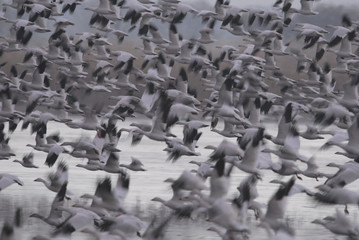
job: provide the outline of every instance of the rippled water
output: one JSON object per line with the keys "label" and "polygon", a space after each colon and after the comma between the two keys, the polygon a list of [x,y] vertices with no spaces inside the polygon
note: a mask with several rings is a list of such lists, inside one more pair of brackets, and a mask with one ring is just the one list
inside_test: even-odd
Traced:
{"label": "rippled water", "polygon": [[[173,163],[166,161],[165,143],[160,143],[144,138],[138,146],[131,146],[129,139],[125,133],[121,138],[118,146],[121,150],[120,163],[129,163],[132,156],[141,160],[148,171],[144,172],[130,172],[130,190],[125,202],[129,209],[135,209],[139,215],[145,217],[163,210],[158,202],[149,201],[156,196],[169,199],[172,193],[169,185],[162,182],[169,177],[178,177],[184,169],[192,169],[194,164],[188,164],[194,157],[181,157],[177,162]],[[0,193],[0,223],[13,217],[15,208],[20,206],[23,208],[26,233],[26,240],[37,234],[48,234],[52,229],[37,219],[27,218],[33,212],[39,212],[45,215],[49,212],[51,203],[55,193],[48,191],[42,183],[32,181],[38,177],[45,177],[50,170],[44,163],[47,154],[35,151],[35,164],[39,165],[40,169],[27,169],[9,160],[0,161],[0,172],[6,172],[17,175],[26,184],[22,187],[14,184]],[[296,239],[306,239],[311,236],[320,239],[333,239],[334,235],[322,227],[311,223],[316,218],[322,218],[334,213],[335,206],[319,203],[304,194],[298,194],[289,198],[286,219],[296,230]],[[74,166],[87,160],[73,159],[67,155],[62,155],[61,157],[69,163],[69,183],[68,188],[74,195],[69,205],[77,201],[78,197],[85,193],[94,193],[97,179],[110,174],[102,172],[92,172]],[[190,220],[172,223],[168,229],[166,235],[168,239],[220,239],[215,233],[205,230],[212,224],[203,220],[196,222]],[[11,136],[10,145],[16,153],[18,158],[22,158],[24,154],[33,150],[25,145],[34,142],[35,135],[30,135],[29,131],[17,131]],[[264,169],[264,179],[258,183],[259,202],[266,203],[279,186],[268,182],[275,178],[279,178],[276,174]],[[194,160],[203,161],[207,160],[211,151],[203,148],[207,145],[217,145],[224,139],[220,136],[206,129],[200,139],[197,150],[202,154]],[[48,128],[49,133],[60,131],[61,136],[67,141],[76,139],[80,136],[92,136],[96,133],[87,131],[70,129],[63,125],[56,123],[49,123]],[[332,173],[336,170],[325,166],[331,161],[343,163],[349,159],[334,154],[338,149],[334,148],[317,154],[317,163],[322,171],[328,173]],[[325,140],[310,141],[301,139],[301,153],[309,157],[316,153]],[[258,223],[250,210],[249,219],[252,232],[251,239],[268,239],[265,230],[255,227]],[[247,174],[234,169],[231,179],[231,189],[228,197],[236,196],[237,192],[236,188],[240,182]],[[314,191],[316,186],[324,182],[323,178],[318,181],[304,177],[302,181],[296,180]],[[358,206],[349,206],[350,216],[356,220],[358,219]],[[79,233],[75,233],[73,239],[92,239],[87,235]],[[274,134],[277,126],[269,123],[266,127],[267,131]],[[181,127],[176,127],[172,132],[182,137]],[[356,190],[359,185],[354,183],[347,187]],[[124,122],[119,127],[128,127],[128,123]],[[113,180],[116,180],[116,176],[112,174]],[[299,165],[304,169],[306,165]],[[273,161],[278,160],[273,156]],[[269,142],[269,146],[274,147]]]}

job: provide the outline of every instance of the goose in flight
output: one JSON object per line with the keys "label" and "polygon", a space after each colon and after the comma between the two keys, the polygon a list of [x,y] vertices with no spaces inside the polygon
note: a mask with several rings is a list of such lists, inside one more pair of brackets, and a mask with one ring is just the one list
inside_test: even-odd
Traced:
{"label": "goose in flight", "polygon": [[67,218],[63,224],[60,225],[56,232],[60,232],[65,230],[66,229],[73,229],[73,231],[79,230],[90,224],[95,220],[101,220],[100,216],[93,212],[89,210],[83,208],[77,207],[71,207],[59,206],[56,208],[60,211],[64,211],[70,214],[70,217]]}
{"label": "goose in flight", "polygon": [[351,161],[350,161],[341,165],[334,163],[330,163],[326,166],[338,167],[339,168],[337,172],[332,176],[327,179],[324,184],[332,188],[342,188],[351,183],[355,181],[359,178],[358,169],[359,171],[359,163]]}
{"label": "goose in flight", "polygon": [[349,214],[348,208],[348,204],[356,204],[356,206],[359,202],[359,193],[345,188],[331,188],[327,185],[323,184],[318,186],[319,192],[315,193],[314,198],[315,196],[315,199],[321,202],[332,204],[338,204],[345,205],[344,213]]}
{"label": "goose in flight", "polygon": [[275,223],[277,219],[281,219],[284,217],[288,198],[289,197],[289,193],[295,183],[296,178],[292,177],[289,181],[279,187],[275,194],[269,200],[266,213],[262,221],[266,222],[270,224]]}
{"label": "goose in flight", "polygon": [[0,192],[11,185],[15,183],[16,183],[21,186],[25,185],[24,184],[17,176],[11,174],[5,173],[0,173]]}
{"label": "goose in flight", "polygon": [[354,239],[358,237],[359,235],[359,226],[354,222],[346,215],[342,213],[338,208],[335,209],[335,214],[332,216],[328,216],[322,219],[316,219],[312,221],[312,223],[321,225],[333,233],[339,235],[344,235]]}
{"label": "goose in flight", "polygon": [[143,168],[144,165],[143,164],[139,159],[132,157],[131,158],[132,160],[130,164],[121,164],[118,166],[123,167],[124,167],[133,171],[145,171],[147,170]]}
{"label": "goose in flight", "polygon": [[[68,168],[67,164],[63,161],[62,161],[58,164],[56,172],[49,173],[47,176],[48,181],[42,178],[37,178],[33,181],[38,182],[42,182],[48,190],[58,193],[64,183],[68,182]],[[67,191],[68,193],[70,192],[68,191]]]}
{"label": "goose in flight", "polygon": [[48,216],[46,217],[36,213],[31,214],[30,217],[41,219],[43,221],[48,224],[56,227],[63,223],[65,219],[64,218],[62,211],[57,208],[60,207],[64,205],[65,198],[67,189],[67,182],[65,182],[57,193],[52,203],[50,212]]}
{"label": "goose in flight", "polygon": [[290,160],[299,160],[306,163],[309,159],[305,156],[300,154],[299,152],[300,146],[300,141],[299,134],[297,130],[293,125],[289,130],[288,134],[285,139],[283,147],[282,145],[278,150],[265,149],[261,151],[264,152],[270,152],[275,154],[281,158],[281,159]]}
{"label": "goose in flight", "polygon": [[37,168],[39,167],[34,164],[34,154],[32,153],[31,153],[24,155],[23,159],[21,160],[23,161],[18,160],[14,160],[13,162],[17,162],[21,164],[23,167],[30,168]]}
{"label": "goose in flight", "polygon": [[94,208],[98,207],[103,208],[110,211],[114,211],[122,213],[126,213],[127,211],[124,205],[124,201],[128,193],[129,189],[130,178],[128,174],[124,173],[125,174],[118,174],[118,179],[115,187],[113,189],[112,186],[111,179],[108,177],[105,178],[98,183],[96,190],[95,195],[85,194],[80,197],[83,198],[89,198],[93,200],[91,207]]}

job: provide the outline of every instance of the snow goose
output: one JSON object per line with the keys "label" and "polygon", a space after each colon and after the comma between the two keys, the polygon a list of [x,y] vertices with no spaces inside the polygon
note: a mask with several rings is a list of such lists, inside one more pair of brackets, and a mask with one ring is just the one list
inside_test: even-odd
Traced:
{"label": "snow goose", "polygon": [[225,199],[217,199],[211,206],[208,210],[208,220],[224,228],[228,231],[232,231],[242,233],[246,232],[248,234],[249,230],[245,223],[241,223],[239,220],[235,210],[232,205],[233,204],[228,203]]}
{"label": "snow goose", "polygon": [[21,164],[23,166],[27,168],[38,168],[38,166],[34,165],[33,157],[34,157],[33,153],[31,153],[24,155],[23,159],[21,160],[23,161],[18,160],[14,160],[13,162],[17,162]]}
{"label": "snow goose", "polygon": [[292,177],[290,180],[283,185],[281,185],[274,195],[269,200],[266,213],[262,221],[266,222],[270,225],[277,222],[275,221],[284,217],[289,193],[295,182],[295,177]]}
{"label": "snow goose", "polygon": [[300,141],[299,134],[294,126],[292,126],[289,131],[288,134],[285,139],[284,144],[283,146],[279,147],[279,149],[275,150],[270,149],[266,148],[267,149],[262,150],[262,152],[270,152],[277,155],[278,156],[282,159],[291,160],[299,160],[303,162],[307,162],[309,160],[306,156],[302,155],[299,153],[300,145]]}
{"label": "snow goose", "polygon": [[154,198],[150,200],[153,201],[159,202],[165,206],[173,210],[177,216],[183,217],[187,217],[191,216],[192,212],[195,208],[194,207],[194,203],[189,199],[188,198],[188,194],[182,189],[180,189],[178,185],[173,183],[172,185],[171,183],[171,187],[173,194],[170,200],[165,200],[159,197]]}
{"label": "snow goose", "polygon": [[349,41],[351,41],[355,36],[355,30],[342,26],[336,26],[328,24],[326,27],[334,29],[334,31],[329,42],[328,47],[333,47],[340,43],[346,42],[344,43],[347,49],[348,47],[349,49],[350,45]]}
{"label": "snow goose", "polygon": [[170,43],[169,41],[163,38],[157,26],[156,26],[152,23],[151,22],[148,26],[150,32],[152,36],[153,37],[146,37],[144,36],[141,38],[146,39],[156,44],[161,44]]}
{"label": "snow goose", "polygon": [[203,44],[207,44],[212,43],[218,40],[214,39],[213,38],[212,33],[213,35],[213,29],[215,25],[216,20],[215,19],[211,19],[208,23],[206,27],[200,30],[199,32],[201,36],[200,37],[196,39],[191,39],[194,41],[196,41]]}
{"label": "snow goose", "polygon": [[71,142],[70,141],[61,143],[61,146],[71,146],[73,149],[73,151],[80,151],[82,150],[94,152],[94,153],[99,154],[99,149],[89,138],[83,137],[75,141]]}
{"label": "snow goose", "polygon": [[169,32],[169,39],[170,43],[164,47],[164,50],[166,52],[164,53],[177,55],[179,52],[181,47],[180,36],[178,32],[177,28],[175,24],[171,23],[170,25]]}
{"label": "snow goose", "polygon": [[283,114],[278,124],[278,129],[277,136],[274,138],[270,138],[270,140],[274,142],[276,144],[283,145],[293,120],[293,115],[295,115],[293,112],[293,107],[291,102],[289,102],[285,107]]}
{"label": "snow goose", "polygon": [[185,145],[181,139],[177,138],[169,138],[165,140],[167,147],[163,150],[165,151],[169,154],[167,159],[168,161],[172,160],[174,162],[178,160],[180,156],[198,156],[201,154],[197,152],[196,152],[189,147]]}
{"label": "snow goose", "polygon": [[24,184],[17,176],[11,174],[5,173],[1,173],[0,176],[0,191],[1,191],[8,187],[14,183],[16,183],[21,186],[25,185]]}
{"label": "snow goose", "polygon": [[326,166],[338,167],[340,169],[332,176],[328,177],[328,178],[325,182],[326,185],[332,188],[341,188],[355,181],[359,178],[359,164],[356,162],[350,161],[340,165],[334,163],[330,163]]}
{"label": "snow goose", "polygon": [[252,174],[248,176],[248,177],[241,181],[240,185],[237,188],[240,194],[239,197],[235,198],[232,202],[238,207],[240,216],[241,216],[241,220],[243,223],[246,219],[247,215],[247,210],[251,208],[254,212],[256,219],[259,219],[263,217],[263,214],[261,208],[261,204],[254,200],[259,196],[257,189],[257,184],[258,180],[262,180],[259,175]]}
{"label": "snow goose", "polygon": [[209,145],[204,148],[207,149],[213,149],[213,151],[210,155],[210,159],[211,161],[215,161],[221,158],[221,157],[228,156],[234,157],[241,158],[244,156],[244,151],[236,144],[232,142],[230,142],[225,139],[217,146],[217,147]]}
{"label": "snow goose", "polygon": [[173,186],[175,189],[179,189],[191,191],[199,191],[203,190],[208,189],[203,180],[204,179],[202,179],[196,175],[192,174],[190,171],[186,170],[185,169],[177,179],[175,179],[169,178],[164,181],[166,182],[170,182],[174,185]]}
{"label": "snow goose", "polygon": [[109,173],[116,173],[125,174],[125,172],[124,168],[121,168],[119,162],[119,156],[118,154],[114,152],[110,152],[107,158],[108,159],[102,159],[102,161],[105,161],[103,166],[102,164],[101,166],[101,170],[102,170]]}
{"label": "snow goose", "polygon": [[213,167],[211,163],[207,162],[200,162],[192,160],[188,163],[194,164],[198,166],[198,169],[196,170],[191,170],[191,172],[194,172],[204,180],[205,180],[210,176],[211,176],[212,169]]}
{"label": "snow goose", "polygon": [[[309,196],[314,196],[315,193],[307,188],[303,185],[295,183],[292,187],[288,194],[288,196],[291,196],[298,193],[305,193]],[[279,184],[283,186],[285,186],[286,182],[276,179],[272,180],[271,179],[270,183],[274,183]]]}
{"label": "snow goose", "polygon": [[144,228],[145,224],[146,223],[137,217],[129,214],[122,214],[122,215],[115,217],[110,216],[106,216],[102,218],[103,223],[99,223],[99,227],[103,226],[103,227],[107,228],[109,232],[118,231],[128,238],[134,239],[132,238],[135,237],[142,235],[140,233],[143,228]]}
{"label": "snow goose", "polygon": [[50,212],[48,216],[46,217],[36,213],[31,214],[29,217],[37,218],[40,219],[46,223],[53,226],[58,226],[64,222],[64,217],[62,213],[58,208],[59,207],[64,205],[64,201],[66,193],[67,186],[67,182],[65,182],[57,193],[52,203]]}
{"label": "snow goose", "polygon": [[56,143],[55,143],[49,148],[48,153],[48,154],[45,161],[45,165],[52,167],[55,163],[61,153],[66,152],[64,153],[68,153],[68,152],[65,148],[61,146]]}
{"label": "snow goose", "polygon": [[213,203],[214,202],[219,199],[225,199],[229,190],[230,174],[233,169],[234,165],[232,164],[229,169],[225,173],[225,160],[223,156],[216,162],[216,163],[212,172],[209,180],[210,182],[210,192],[208,200]]}
{"label": "snow goose", "polygon": [[110,211],[115,211],[125,213],[126,211],[124,207],[124,201],[127,195],[129,188],[130,179],[128,174],[124,173],[125,174],[119,174],[116,186],[112,189],[111,179],[108,176],[98,183],[96,190],[95,195],[85,194],[80,197],[83,198],[89,198],[93,199],[93,203],[92,203],[91,207],[98,207],[103,208]]}
{"label": "snow goose", "polygon": [[155,214],[150,223],[142,235],[143,239],[148,240],[153,240],[157,239],[161,240],[166,238],[164,238],[166,227],[167,229],[168,225],[173,217],[172,213],[168,216],[164,217],[164,219],[161,219],[160,223],[157,224],[156,221],[156,216]]}
{"label": "snow goose", "polygon": [[[353,121],[352,123],[345,133],[342,132],[334,134],[334,136],[327,141],[322,147],[322,149],[325,149],[333,145],[337,146],[341,148],[352,158],[357,158],[359,155],[359,151],[357,150],[357,146],[359,143],[358,133],[359,131],[359,117],[357,116],[356,116]],[[348,140],[347,144],[342,142],[345,141]]]}
{"label": "snow goose", "polygon": [[309,140],[324,139],[324,137],[320,135],[319,131],[315,126],[307,125],[307,128],[305,132],[300,132],[299,135],[304,138]]}
{"label": "snow goose", "polygon": [[144,135],[150,139],[156,141],[166,141],[168,138],[164,129],[164,127],[159,116],[157,116],[158,114],[152,118],[152,125],[150,131],[145,131],[139,128],[134,129],[133,131],[134,131],[137,133],[143,134]]}
{"label": "snow goose", "polygon": [[217,124],[218,118],[214,117],[213,116],[211,123],[211,131],[212,131],[221,135],[228,138],[234,137],[238,137],[237,138],[242,136],[239,131],[240,130],[236,129],[237,125],[227,120],[230,118],[226,117],[222,117],[224,124],[224,128],[221,130],[214,128],[217,126],[213,126]]}
{"label": "snow goose", "polygon": [[275,163],[269,168],[273,171],[278,174],[282,176],[287,176],[296,175],[298,179],[301,179],[301,177],[297,175],[302,173],[301,172],[301,171],[294,161],[281,159],[279,163]]}
{"label": "snow goose", "polygon": [[132,157],[131,158],[132,160],[130,164],[121,164],[118,166],[123,167],[124,167],[133,171],[145,171],[147,170],[143,168],[144,165],[143,164],[139,159]]}
{"label": "snow goose", "polygon": [[80,167],[86,169],[90,171],[97,171],[102,169],[102,166],[98,160],[92,160],[90,158],[86,164],[78,164],[75,166]]}
{"label": "snow goose", "polygon": [[264,128],[259,128],[256,133],[253,137],[253,139],[249,139],[246,141],[241,141],[241,147],[245,149],[242,161],[234,165],[237,167],[241,170],[246,172],[251,173],[259,174],[258,169],[258,162],[261,144],[262,139],[263,141],[264,132]]}
{"label": "snow goose", "polygon": [[181,121],[177,122],[177,124],[184,125],[183,130],[183,143],[191,149],[194,150],[196,146],[196,144],[202,134],[199,130],[201,128],[207,127],[209,125],[199,120],[191,120],[189,121],[185,121],[187,122]]}
{"label": "snow goose", "polygon": [[[233,35],[244,36],[246,36],[244,35],[250,36],[250,33],[245,30],[243,24],[244,26],[244,22],[242,21],[242,17],[243,17],[242,13],[246,11],[246,10],[233,7],[233,8],[228,9],[225,19],[224,19],[220,28],[221,29],[225,30],[233,34]],[[230,24],[230,28],[228,27],[227,26],[228,22]]]}
{"label": "snow goose", "polygon": [[331,177],[331,175],[326,174],[319,171],[318,170],[319,166],[315,163],[315,156],[313,156],[305,163],[307,164],[307,168],[304,170],[300,171],[300,173],[307,177],[314,178],[318,181],[318,178],[327,177]]}
{"label": "snow goose", "polygon": [[[58,164],[56,172],[52,172],[47,175],[47,177],[49,181],[46,180],[41,178],[37,178],[33,181],[38,182],[42,182],[48,190],[58,193],[64,183],[68,182],[68,168],[67,164],[63,161],[62,161]],[[68,191],[67,191],[68,193],[70,192]]]}
{"label": "snow goose", "polygon": [[70,218],[69,216],[65,221],[57,230],[57,232],[65,231],[63,230],[66,229],[73,229],[73,231],[79,230],[90,224],[95,220],[101,220],[100,216],[93,212],[89,210],[83,209],[85,208],[75,207],[71,207],[59,206],[56,208],[60,211],[64,211],[70,214]]}
{"label": "snow goose", "polygon": [[349,204],[353,204],[358,205],[359,203],[359,193],[357,192],[352,191],[345,188],[332,188],[327,185],[323,184],[318,186],[319,192],[315,193],[314,198],[315,196],[315,199],[321,202],[332,204],[338,204],[345,205],[345,213],[349,213],[347,205]]}
{"label": "snow goose", "polygon": [[358,237],[359,235],[359,226],[351,220],[348,216],[344,214],[337,208],[336,207],[334,216],[328,216],[323,219],[316,219],[312,221],[312,223],[321,225],[323,226],[334,234],[350,236],[348,237],[354,239]]}

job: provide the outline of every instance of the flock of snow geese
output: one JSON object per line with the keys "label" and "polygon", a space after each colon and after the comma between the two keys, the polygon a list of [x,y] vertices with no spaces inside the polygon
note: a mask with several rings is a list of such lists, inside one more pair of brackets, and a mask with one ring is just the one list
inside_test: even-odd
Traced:
{"label": "flock of snow geese", "polygon": [[[249,215],[254,215],[259,226],[267,230],[269,239],[295,239],[294,230],[283,220],[286,213],[286,203],[295,193],[306,193],[316,201],[345,207],[344,212],[338,208],[332,215],[312,221],[335,233],[359,240],[359,225],[349,217],[348,205],[359,205],[359,193],[345,187],[359,178],[359,120],[358,116],[359,52],[359,23],[344,14],[340,25],[322,27],[307,23],[296,23],[294,17],[298,15],[317,15],[313,8],[314,0],[300,0],[300,8],[295,8],[296,0],[277,0],[270,9],[241,8],[233,5],[227,0],[217,0],[212,10],[200,10],[176,0],[161,0],[156,3],[150,0],[99,0],[98,7],[85,7],[83,11],[90,11],[92,15],[88,22],[94,32],[79,32],[72,36],[66,29],[77,24],[66,19],[88,3],[81,0],[14,0],[2,3],[1,26],[10,26],[6,35],[0,37],[0,148],[1,170],[10,164],[20,164],[26,168],[38,168],[31,148],[22,160],[5,161],[17,156],[8,144],[13,132],[31,128],[31,134],[35,135],[35,145],[27,144],[34,150],[48,153],[44,164],[57,170],[49,174],[47,179],[35,178],[56,194],[48,217],[35,213],[25,217],[38,218],[55,229],[49,237],[38,233],[33,239],[71,239],[73,232],[80,231],[99,239],[172,239],[165,232],[173,217],[191,220],[205,219],[214,224],[207,230],[216,231],[221,239],[248,239],[251,235],[247,219]],[[120,150],[118,142],[123,132],[128,132],[134,145],[140,144],[143,136],[166,146],[169,161],[175,162],[183,156],[189,156],[198,169],[192,171],[184,170],[178,178],[164,181],[173,189],[173,198],[166,200],[154,196],[153,200],[172,210],[168,216],[158,216],[147,224],[125,207],[126,196],[130,188],[130,171],[146,171],[144,164],[134,157],[129,165],[119,163]],[[110,176],[99,180],[94,194],[83,194],[81,198],[89,199],[89,205],[76,203],[70,206],[71,194],[68,190],[68,165],[60,156],[66,154],[89,161],[85,164],[78,164],[82,171],[104,171],[119,178],[113,188]],[[323,139],[325,134],[330,137],[320,150],[335,146],[341,150],[340,154],[352,160],[344,163],[328,161],[328,166],[338,167],[336,174],[324,174],[315,162],[315,157],[309,158],[300,154],[300,138],[311,140]],[[256,185],[269,170],[281,176],[290,176],[288,181],[272,180],[279,186],[264,206],[255,199],[259,196]],[[62,141],[66,136],[48,133],[47,125],[50,120],[69,127],[93,131],[94,139],[80,138],[76,141]],[[204,162],[197,161],[198,147],[202,134],[201,129],[209,129],[224,139],[218,146],[207,146],[212,152]],[[5,222],[1,231],[0,240],[22,239],[23,216],[19,207],[12,222]],[[200,18],[203,25],[198,38],[185,39],[177,29],[189,15]],[[20,177],[0,170],[0,194],[5,195],[12,184],[25,185]],[[249,174],[238,185],[239,196],[231,199],[228,192],[233,168]],[[132,32],[143,42],[143,47],[135,47],[144,56],[136,58],[123,44]],[[297,80],[286,76],[284,68],[275,62],[285,58],[295,59]],[[214,37],[214,31],[231,33],[242,45],[221,45]],[[313,192],[298,183],[303,178],[312,178],[314,185],[319,177],[327,180]],[[264,120],[274,116],[279,120],[276,136],[266,132]],[[123,121],[131,122],[134,117],[148,119],[151,124],[130,123],[131,128],[120,127]],[[298,45],[290,44],[286,31],[291,25]],[[117,25],[125,22],[131,26],[127,32],[116,29]],[[183,137],[172,134],[174,126],[183,128]],[[169,39],[164,38],[158,24],[168,29]],[[304,122],[309,126],[305,132],[299,131],[299,122]],[[43,39],[40,47],[31,46],[36,39]],[[16,53],[23,61],[11,63]],[[95,103],[88,105],[84,99],[95,98]],[[271,162],[271,153],[278,156],[278,162]],[[298,167],[298,162],[308,165],[305,171]],[[336,61],[330,65],[326,59],[335,56]],[[17,12],[15,17],[8,16],[10,11]],[[341,79],[334,79],[333,74],[339,74]],[[271,141],[276,148],[266,146]],[[210,47],[217,43],[216,52]]]}

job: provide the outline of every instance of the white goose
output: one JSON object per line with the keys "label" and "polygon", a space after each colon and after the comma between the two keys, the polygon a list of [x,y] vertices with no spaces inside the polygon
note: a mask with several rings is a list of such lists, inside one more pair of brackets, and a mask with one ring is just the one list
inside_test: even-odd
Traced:
{"label": "white goose", "polygon": [[268,201],[267,211],[262,221],[266,222],[270,225],[276,223],[277,219],[281,219],[284,217],[287,203],[287,200],[290,192],[295,182],[295,177],[292,177],[288,182],[283,185],[281,185],[274,195],[270,198],[269,203]]}
{"label": "white goose", "polygon": [[38,168],[38,166],[34,165],[33,157],[34,157],[33,153],[28,153],[30,154],[26,154],[23,158],[22,161],[18,160],[14,160],[13,162],[17,162],[21,164],[23,167],[30,168]]}
{"label": "white goose", "polygon": [[11,174],[5,173],[1,173],[0,176],[0,191],[1,191],[8,187],[14,183],[16,183],[21,186],[25,185],[24,184],[17,176]]}
{"label": "white goose", "polygon": [[311,222],[317,224],[318,224],[323,226],[334,234],[343,235],[349,236],[349,238],[357,238],[359,235],[359,226],[354,222],[348,216],[344,214],[337,208],[336,207],[334,216],[328,216],[323,219],[316,219]]}
{"label": "white goose", "polygon": [[57,208],[64,205],[64,201],[67,189],[67,182],[65,182],[57,193],[52,203],[50,212],[48,216],[46,217],[36,213],[31,214],[29,217],[37,218],[52,226],[58,226],[64,222],[64,215],[63,215],[61,210]]}

